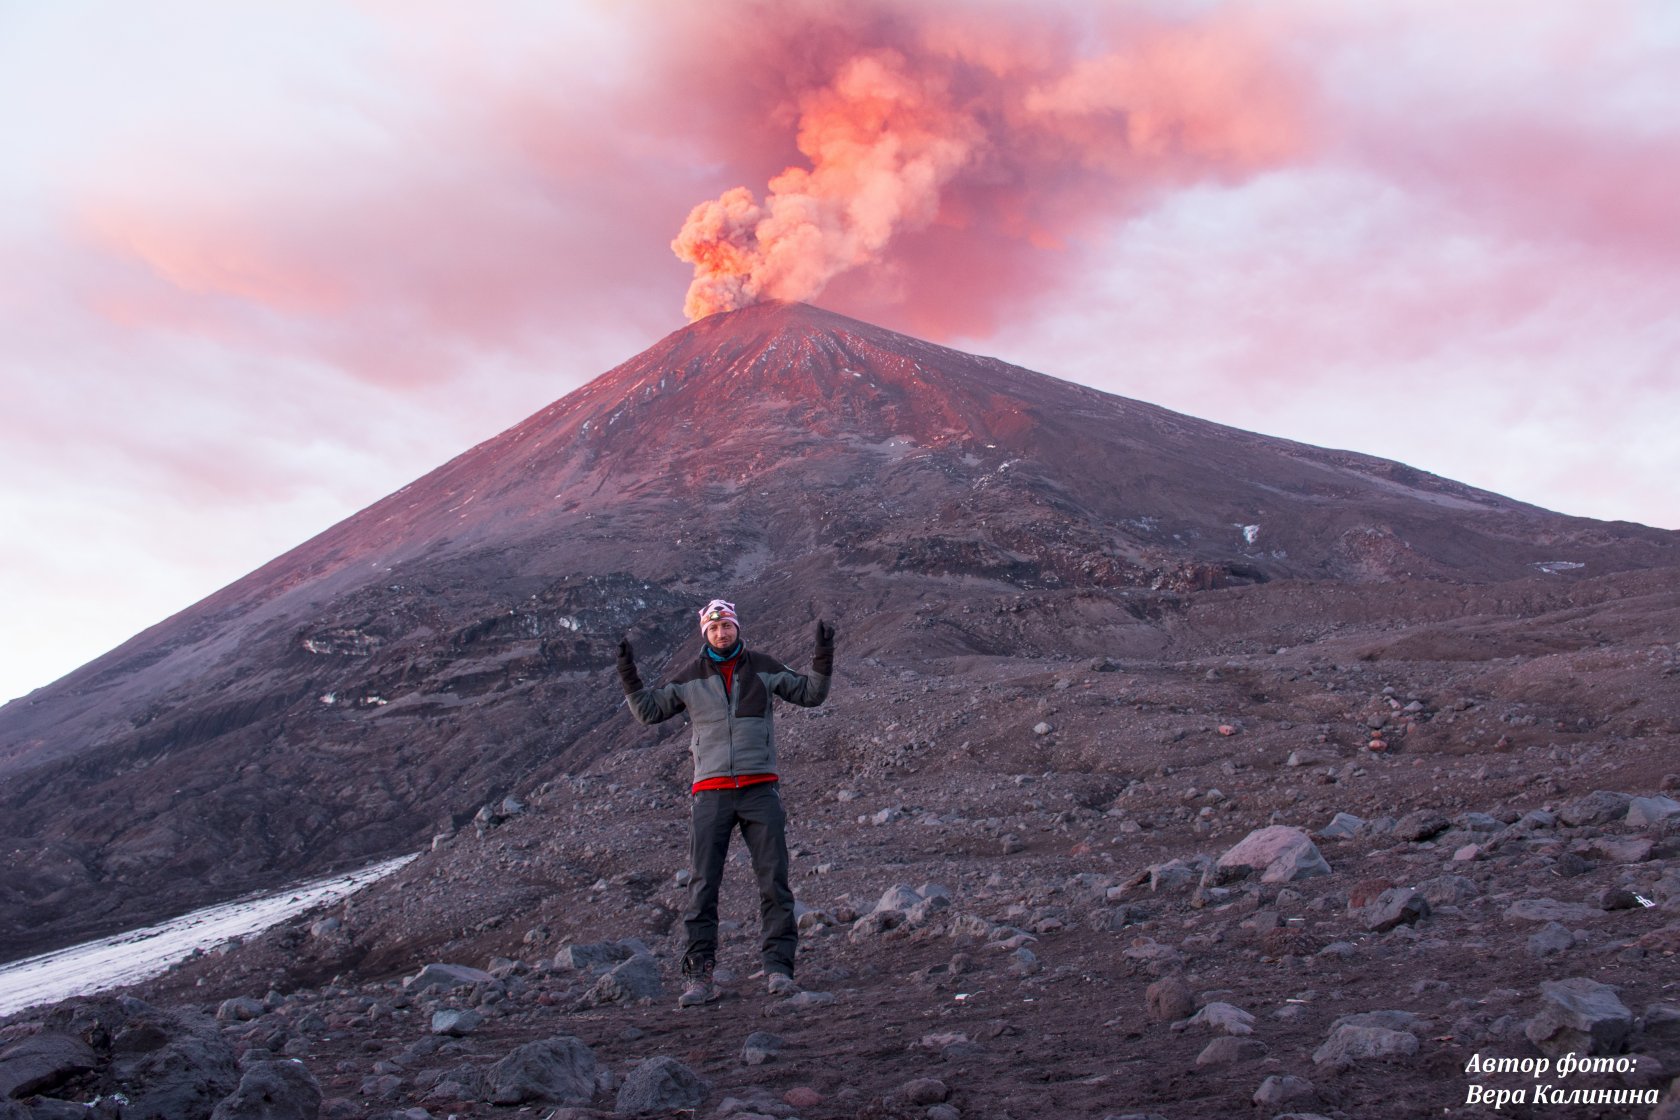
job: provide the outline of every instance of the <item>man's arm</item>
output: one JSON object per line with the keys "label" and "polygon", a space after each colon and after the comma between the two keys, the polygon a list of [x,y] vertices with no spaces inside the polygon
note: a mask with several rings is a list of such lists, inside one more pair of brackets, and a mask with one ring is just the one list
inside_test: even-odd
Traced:
{"label": "man's arm", "polygon": [[634,662],[634,656],[631,644],[627,637],[620,642],[618,653],[618,672],[627,703],[634,717],[643,724],[655,724],[671,718],[686,707],[674,685],[668,685],[652,689],[644,687]]}
{"label": "man's arm", "polygon": [[823,703],[829,693],[833,669],[835,627],[831,624],[820,619],[816,626],[816,640],[809,675],[800,674],[786,668],[770,677],[770,686],[775,695],[798,706],[815,707]]}

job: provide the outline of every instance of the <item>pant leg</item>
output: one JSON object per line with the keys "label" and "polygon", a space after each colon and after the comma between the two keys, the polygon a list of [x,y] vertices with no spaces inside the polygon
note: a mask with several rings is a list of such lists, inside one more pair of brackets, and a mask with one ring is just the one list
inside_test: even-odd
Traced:
{"label": "pant leg", "polygon": [[691,877],[688,905],[684,914],[687,944],[682,967],[685,975],[696,975],[710,971],[716,958],[719,892],[735,817],[730,791],[702,791],[692,796],[691,839]]}
{"label": "pant leg", "polygon": [[778,783],[772,782],[747,787],[742,790],[737,815],[744,840],[749,848],[761,898],[762,960],[766,971],[793,975],[797,942],[797,928],[794,913],[794,897],[789,885],[789,860],[785,836],[786,817]]}

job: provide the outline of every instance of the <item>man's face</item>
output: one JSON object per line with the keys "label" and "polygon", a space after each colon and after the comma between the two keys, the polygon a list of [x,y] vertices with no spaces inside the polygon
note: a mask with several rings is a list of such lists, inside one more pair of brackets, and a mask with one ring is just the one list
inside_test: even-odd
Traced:
{"label": "man's face", "polygon": [[738,636],[738,628],[735,622],[725,619],[709,620],[704,627],[704,635],[708,643],[715,649],[720,651],[727,650],[735,644]]}

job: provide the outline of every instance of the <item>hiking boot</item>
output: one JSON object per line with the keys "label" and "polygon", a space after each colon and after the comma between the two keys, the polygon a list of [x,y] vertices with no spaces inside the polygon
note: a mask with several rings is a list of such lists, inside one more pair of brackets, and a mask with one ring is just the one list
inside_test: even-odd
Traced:
{"label": "hiking boot", "polygon": [[800,989],[792,976],[784,973],[771,973],[768,978],[768,993],[772,996],[790,996],[797,993]]}
{"label": "hiking boot", "polygon": [[719,997],[719,989],[712,981],[709,975],[690,977],[678,1000],[678,1007],[697,1006],[714,1001]]}

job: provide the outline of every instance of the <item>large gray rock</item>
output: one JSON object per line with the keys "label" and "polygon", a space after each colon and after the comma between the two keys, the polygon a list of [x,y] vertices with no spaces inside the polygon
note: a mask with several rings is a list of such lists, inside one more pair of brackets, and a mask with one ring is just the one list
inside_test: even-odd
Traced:
{"label": "large gray rock", "polygon": [[1546,982],[1541,983],[1542,1010],[1525,1025],[1525,1037],[1544,1053],[1557,1058],[1571,1051],[1577,1054],[1604,1055],[1620,1053],[1625,1047],[1634,1026],[1633,1014],[1622,1004],[1613,987],[1582,977]]}
{"label": "large gray rock", "polygon": [[1411,888],[1389,888],[1360,910],[1360,916],[1366,928],[1373,932],[1387,932],[1402,924],[1411,925],[1430,914],[1429,903],[1421,893]]}
{"label": "large gray rock", "polygon": [[221,1021],[236,1022],[254,1020],[264,1014],[266,1009],[262,1001],[249,997],[235,997],[221,1001],[215,1013],[215,1018]]}
{"label": "large gray rock", "polygon": [[892,910],[907,911],[923,899],[923,894],[905,884],[896,884],[887,890],[876,903],[871,912],[879,912]]}
{"label": "large gray rock", "polygon": [[1635,797],[1628,804],[1625,820],[1629,826],[1644,827],[1661,824],[1671,817],[1680,814],[1680,802],[1665,796]]}
{"label": "large gray rock", "polygon": [[427,964],[417,975],[404,980],[404,989],[410,994],[419,994],[435,990],[451,990],[476,984],[495,982],[495,978],[487,971],[463,965],[443,963]]}
{"label": "large gray rock", "polygon": [[640,1063],[627,1074],[615,1100],[615,1111],[620,1113],[663,1112],[697,1109],[706,1097],[708,1084],[690,1069],[675,1059],[665,1056],[655,1056]]}
{"label": "large gray rock", "polygon": [[1417,889],[1433,908],[1458,905],[1480,895],[1481,891],[1474,881],[1464,876],[1448,874],[1431,878],[1418,883]]}
{"label": "large gray rock", "polygon": [[1337,812],[1329,823],[1319,830],[1318,837],[1328,839],[1350,839],[1356,836],[1365,824],[1364,820],[1352,814],[1344,812]]}
{"label": "large gray rock", "polygon": [[430,1028],[432,1034],[454,1037],[461,1037],[471,1033],[482,1025],[483,1017],[475,1010],[467,1009],[443,1008],[434,1012],[431,1018]]}
{"label": "large gray rock", "polygon": [[1505,910],[1505,918],[1523,921],[1577,923],[1599,918],[1603,913],[1597,907],[1545,898],[1520,899]]}
{"label": "large gray rock", "polygon": [[1417,1037],[1407,1032],[1392,1030],[1381,1027],[1343,1024],[1332,1031],[1327,1041],[1314,1052],[1313,1059],[1316,1064],[1331,1069],[1343,1069],[1366,1061],[1399,1059],[1413,1056],[1417,1053],[1419,1045]]}
{"label": "large gray rock", "polygon": [[1415,1033],[1426,1026],[1428,1020],[1415,1013],[1398,1009],[1382,1009],[1374,1011],[1355,1013],[1339,1017],[1331,1023],[1331,1034],[1344,1025],[1362,1027],[1379,1027],[1389,1030]]}
{"label": "large gray rock", "polygon": [[1174,974],[1155,981],[1148,986],[1145,993],[1147,1010],[1151,1019],[1170,1022],[1188,1018],[1195,1012],[1194,998],[1187,983],[1181,976]]}
{"label": "large gray rock", "polygon": [[1254,1015],[1229,1003],[1215,1001],[1207,1004],[1188,1020],[1188,1025],[1219,1031],[1232,1036],[1250,1035],[1253,1031]]}
{"label": "large gray rock", "polygon": [[80,1038],[60,1033],[42,1033],[22,1039],[0,1050],[0,1100],[31,1095],[46,1090],[76,1074],[94,1069],[98,1059],[91,1047]]}
{"label": "large gray rock", "polygon": [[270,1061],[253,1063],[245,1069],[237,1088],[217,1105],[209,1120],[317,1120],[323,1098],[317,1079],[298,1061]]}
{"label": "large gray rock", "polygon": [[554,958],[554,967],[564,970],[590,971],[603,967],[612,967],[637,955],[636,946],[623,941],[570,945],[561,948]]}
{"label": "large gray rock", "polygon": [[[230,1045],[224,1039],[210,1017],[147,1011],[162,1017],[153,1024],[168,1041],[137,1053],[118,1053],[112,1067],[113,1076],[130,1100],[123,1113],[124,1120],[178,1120],[209,1116],[217,1104],[236,1089],[240,1080],[237,1061]],[[131,1024],[123,1034],[142,1033],[145,1029]],[[136,1045],[151,1045],[154,1039],[137,1040]]]}
{"label": "large gray rock", "polygon": [[1439,813],[1429,810],[1416,810],[1400,818],[1393,827],[1392,834],[1396,839],[1412,842],[1421,842],[1432,838],[1446,831],[1450,826],[1450,821]]}
{"label": "large gray rock", "polygon": [[761,1065],[774,1060],[784,1046],[784,1040],[779,1036],[766,1032],[755,1031],[749,1034],[743,1044],[742,1061],[749,1066]]}
{"label": "large gray rock", "polygon": [[1265,1078],[1252,1098],[1254,1104],[1266,1107],[1275,1107],[1296,1104],[1316,1103],[1319,1095],[1311,1082],[1295,1076],[1274,1074]]}
{"label": "large gray rock", "polygon": [[1557,818],[1566,825],[1573,827],[1602,824],[1622,818],[1627,813],[1632,799],[1628,794],[1599,790],[1580,798],[1557,810]]}
{"label": "large gray rock", "polygon": [[1307,834],[1299,828],[1281,825],[1273,825],[1252,832],[1219,857],[1216,866],[1219,870],[1250,868],[1260,872],[1262,883],[1286,882],[1330,873],[1331,869]]}
{"label": "large gray rock", "polygon": [[1264,1043],[1252,1038],[1231,1036],[1227,1035],[1214,1039],[1197,1056],[1194,1064],[1200,1067],[1221,1067],[1243,1061],[1257,1060],[1266,1056],[1268,1049]]}
{"label": "large gray rock", "polygon": [[639,954],[613,968],[598,979],[586,998],[586,1002],[592,1006],[614,1003],[632,1003],[640,1000],[657,998],[664,993],[657,965],[651,956]]}
{"label": "large gray rock", "polygon": [[520,1104],[530,1102],[561,1104],[587,1104],[594,1096],[598,1065],[592,1050],[580,1040],[571,1036],[560,1036],[524,1044],[490,1067],[485,1074],[485,1089],[492,1104]]}

